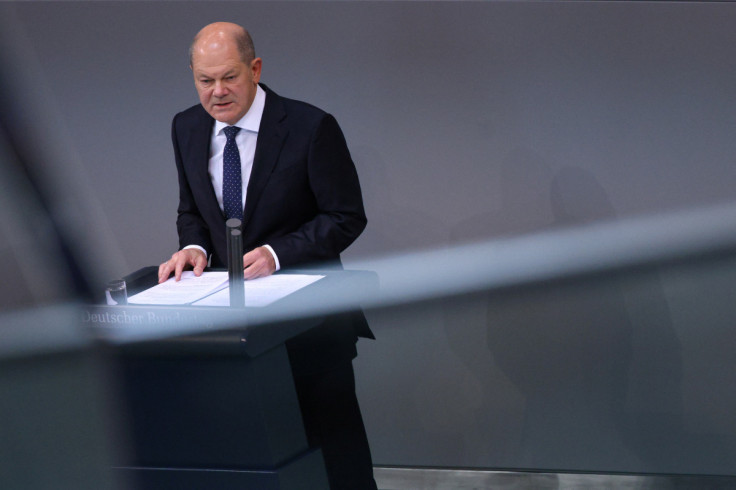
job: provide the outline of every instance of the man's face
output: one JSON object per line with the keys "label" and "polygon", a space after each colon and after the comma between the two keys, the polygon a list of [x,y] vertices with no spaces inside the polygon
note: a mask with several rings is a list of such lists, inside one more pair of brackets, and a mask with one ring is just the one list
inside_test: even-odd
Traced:
{"label": "man's face", "polygon": [[210,115],[217,120],[232,125],[242,118],[246,114],[254,99],[261,71],[261,58],[256,58],[249,64],[243,62],[234,42],[228,40],[217,43],[203,43],[194,50],[192,61],[192,69],[196,88],[201,104]]}

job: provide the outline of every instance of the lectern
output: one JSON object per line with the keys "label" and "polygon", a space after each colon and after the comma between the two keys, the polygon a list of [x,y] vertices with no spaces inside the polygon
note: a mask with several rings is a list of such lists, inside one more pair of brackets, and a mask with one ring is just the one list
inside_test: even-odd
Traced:
{"label": "lectern", "polygon": [[[275,321],[261,321],[244,310],[204,307],[94,306],[85,309],[83,321],[92,327],[112,346],[120,387],[120,397],[131,456],[116,469],[140,489],[214,489],[303,490],[328,488],[321,450],[308,447],[285,344],[288,339],[321,323],[321,317],[312,316]],[[322,272],[324,279],[266,308],[277,308],[310,295],[319,298],[334,288],[342,289],[347,281],[375,283],[375,274],[352,271]],[[156,268],[145,268],[125,278],[132,293],[155,283]]]}

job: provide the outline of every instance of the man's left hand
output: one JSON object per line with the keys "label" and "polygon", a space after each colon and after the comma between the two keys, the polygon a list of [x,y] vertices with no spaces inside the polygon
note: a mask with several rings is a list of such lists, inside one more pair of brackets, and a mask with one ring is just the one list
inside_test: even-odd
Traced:
{"label": "man's left hand", "polygon": [[262,246],[261,246],[245,254],[243,257],[244,277],[246,280],[269,276],[275,272],[276,266],[274,258],[268,249]]}

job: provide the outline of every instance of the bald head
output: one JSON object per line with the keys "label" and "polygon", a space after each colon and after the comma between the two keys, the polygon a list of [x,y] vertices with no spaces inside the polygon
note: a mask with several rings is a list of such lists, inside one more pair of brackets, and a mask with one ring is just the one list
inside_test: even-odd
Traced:
{"label": "bald head", "polygon": [[201,29],[195,37],[190,47],[189,54],[189,62],[192,67],[195,56],[200,55],[207,49],[212,49],[221,48],[230,43],[234,43],[241,58],[244,63],[248,64],[256,58],[253,41],[249,33],[243,27],[233,23],[225,22],[217,22],[208,25]]}
{"label": "bald head", "polygon": [[216,120],[232,125],[236,124],[247,112],[251,106],[258,90],[262,63],[261,58],[255,58],[251,38],[243,28],[235,24],[227,23],[215,23],[205,27],[196,36],[190,50],[190,64],[201,105]]}

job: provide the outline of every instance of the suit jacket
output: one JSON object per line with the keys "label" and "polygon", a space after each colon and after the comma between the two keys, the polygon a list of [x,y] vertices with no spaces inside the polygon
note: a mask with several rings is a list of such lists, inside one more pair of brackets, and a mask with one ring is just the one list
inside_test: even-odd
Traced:
{"label": "suit jacket", "polygon": [[[334,117],[309,104],[281,97],[261,84],[266,93],[265,107],[260,125],[252,170],[247,190],[243,219],[243,244],[246,251],[268,243],[274,249],[282,269],[294,267],[341,268],[340,253],[356,239],[366,226],[366,219],[358,177],[344,137]],[[172,137],[178,174],[180,195],[177,224],[180,246],[199,245],[212,254],[211,265],[217,267],[226,265],[225,217],[217,202],[208,172],[209,150],[214,119],[198,104],[176,115],[172,124]],[[353,319],[356,335],[373,338],[364,317]]]}
{"label": "suit jacket", "polygon": [[[329,263],[333,266],[339,264],[339,254],[352,243],[365,228],[366,219],[358,177],[343,135],[334,117],[306,103],[283,98],[263,86],[267,93],[244,210],[243,244],[246,251],[268,243],[278,256],[282,268]],[[212,253],[212,266],[224,266],[226,262],[225,217],[218,205],[208,172],[209,146],[214,120],[200,104],[176,115],[172,125],[172,137],[179,177],[180,197],[177,223],[181,247],[192,244],[199,245]]]}

